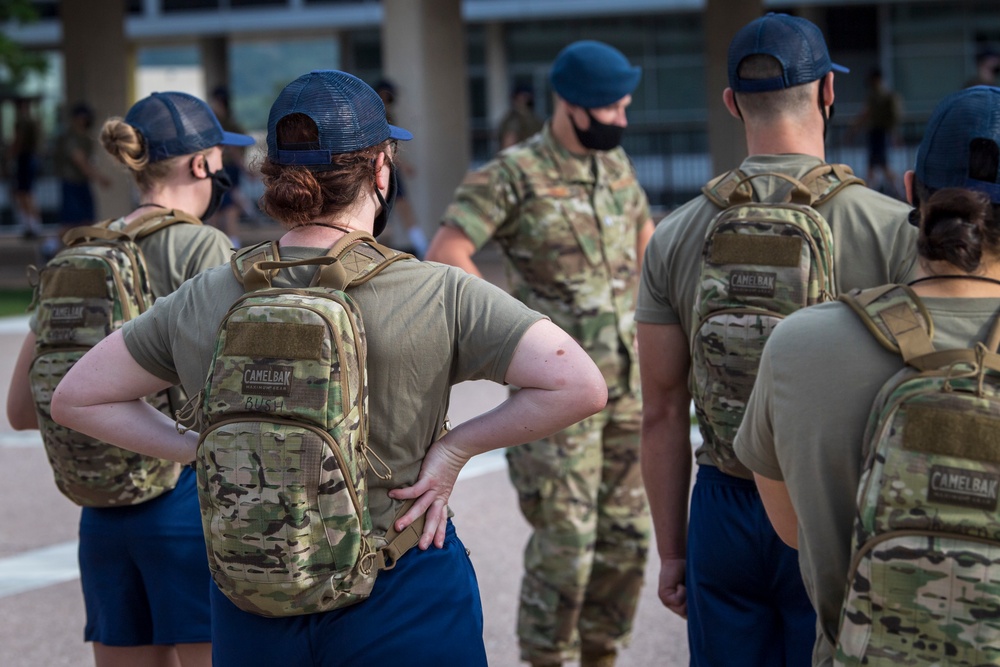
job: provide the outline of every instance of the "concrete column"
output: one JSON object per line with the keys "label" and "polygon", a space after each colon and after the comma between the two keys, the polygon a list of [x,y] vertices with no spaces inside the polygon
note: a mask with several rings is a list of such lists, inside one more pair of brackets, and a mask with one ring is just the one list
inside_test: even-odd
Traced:
{"label": "concrete column", "polygon": [[470,132],[466,43],[460,0],[382,0],[384,15],[381,37],[384,73],[399,87],[394,112],[400,125],[413,132],[415,138],[403,146],[405,159],[414,167],[415,173],[407,181],[407,189],[420,225],[430,234],[436,229],[439,219],[468,168],[470,157]]}
{"label": "concrete column", "polygon": [[[128,80],[131,76],[129,49],[124,34],[124,2],[93,2],[89,0],[62,0],[59,7],[62,28],[66,102],[68,108],[81,101],[90,105],[95,111],[95,141],[104,120],[110,116],[123,116],[128,108]],[[98,219],[120,215],[131,209],[131,184],[126,175],[97,143],[95,158],[98,168],[112,178],[112,186],[106,189],[94,185]]]}
{"label": "concrete column", "polygon": [[729,114],[722,101],[723,90],[728,86],[728,47],[733,36],[746,24],[762,15],[764,7],[763,0],[706,0],[704,19],[707,105],[709,124],[709,144],[713,165],[712,169],[713,175],[737,167],[746,155],[747,151],[743,123]]}
{"label": "concrete column", "polygon": [[511,82],[507,65],[507,56],[503,24],[495,22],[485,25],[485,42],[484,47],[485,55],[487,112],[493,128],[497,127],[510,106]]}
{"label": "concrete column", "polygon": [[228,49],[229,39],[223,36],[213,36],[199,40],[199,47],[204,78],[205,88],[203,98],[207,100],[215,88],[221,85],[229,86],[229,58]]}

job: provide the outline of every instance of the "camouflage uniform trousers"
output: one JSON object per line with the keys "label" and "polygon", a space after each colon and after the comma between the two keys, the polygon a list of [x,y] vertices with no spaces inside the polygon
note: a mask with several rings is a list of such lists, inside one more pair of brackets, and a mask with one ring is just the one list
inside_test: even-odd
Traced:
{"label": "camouflage uniform trousers", "polygon": [[583,654],[583,664],[613,664],[618,643],[627,642],[640,593],[651,529],[648,506],[641,478],[639,454],[640,401],[632,395],[610,400],[605,410],[547,439],[507,450],[510,477],[518,493],[522,513],[534,529],[526,547],[518,623],[521,659],[537,664],[559,664]]}

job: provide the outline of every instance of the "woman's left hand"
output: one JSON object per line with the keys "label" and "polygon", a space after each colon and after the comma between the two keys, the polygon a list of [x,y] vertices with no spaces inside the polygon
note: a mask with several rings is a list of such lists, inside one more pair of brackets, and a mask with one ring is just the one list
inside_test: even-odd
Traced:
{"label": "woman's left hand", "polygon": [[425,515],[424,529],[418,543],[419,549],[426,550],[432,543],[439,548],[443,548],[448,516],[448,502],[459,472],[468,460],[468,456],[455,451],[448,443],[448,435],[434,443],[425,455],[417,481],[411,486],[391,490],[388,495],[392,498],[398,500],[414,499],[414,504],[402,517],[396,520],[395,529],[401,531],[411,524],[421,515]]}

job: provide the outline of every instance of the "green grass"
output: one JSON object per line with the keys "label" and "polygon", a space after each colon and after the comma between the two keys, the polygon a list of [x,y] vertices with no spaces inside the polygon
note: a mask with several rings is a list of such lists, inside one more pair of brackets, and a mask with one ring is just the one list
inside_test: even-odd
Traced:
{"label": "green grass", "polygon": [[27,314],[27,307],[31,302],[33,294],[32,290],[28,288],[22,289],[8,289],[0,290],[0,317],[24,315]]}

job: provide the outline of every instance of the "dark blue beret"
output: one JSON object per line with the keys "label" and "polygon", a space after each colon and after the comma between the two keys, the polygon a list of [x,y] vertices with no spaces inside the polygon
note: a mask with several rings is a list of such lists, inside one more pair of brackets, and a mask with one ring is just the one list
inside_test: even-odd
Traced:
{"label": "dark blue beret", "polygon": [[632,66],[624,55],[612,46],[597,41],[585,40],[572,43],[563,49],[554,61],[550,75],[551,84],[556,93],[569,103],[586,108],[595,108],[607,106],[632,93],[638,85],[641,75],[641,67]]}

